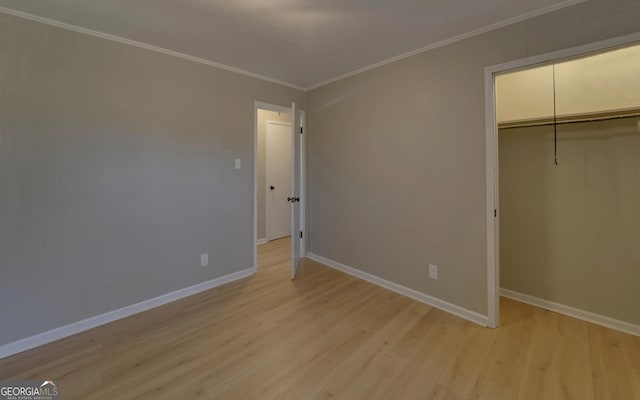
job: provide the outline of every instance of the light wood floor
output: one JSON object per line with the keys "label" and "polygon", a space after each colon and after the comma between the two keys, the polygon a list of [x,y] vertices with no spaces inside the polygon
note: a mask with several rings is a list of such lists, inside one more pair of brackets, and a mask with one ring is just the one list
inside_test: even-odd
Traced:
{"label": "light wood floor", "polygon": [[433,308],[310,261],[304,262],[295,281],[289,280],[288,240],[280,240],[259,247],[260,267],[256,275],[0,361],[0,379],[59,379],[63,399],[313,399],[330,398],[353,399],[580,399],[640,399],[640,338],[634,337],[512,301],[502,300],[503,326],[496,330],[483,328]]}

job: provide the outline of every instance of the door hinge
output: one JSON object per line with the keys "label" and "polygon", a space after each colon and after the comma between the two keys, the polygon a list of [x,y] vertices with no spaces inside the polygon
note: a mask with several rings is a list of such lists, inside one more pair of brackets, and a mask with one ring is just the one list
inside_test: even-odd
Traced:
{"label": "door hinge", "polygon": [[303,238],[303,231],[300,231],[300,238]]}
{"label": "door hinge", "polygon": [[497,209],[494,209],[494,218],[498,217],[497,216]]}
{"label": "door hinge", "polygon": [[301,125],[300,129],[300,133],[303,134],[303,128]]}

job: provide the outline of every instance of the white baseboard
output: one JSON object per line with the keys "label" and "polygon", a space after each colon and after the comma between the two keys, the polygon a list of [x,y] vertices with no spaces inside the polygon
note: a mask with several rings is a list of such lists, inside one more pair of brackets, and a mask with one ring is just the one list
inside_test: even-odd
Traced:
{"label": "white baseboard", "polygon": [[172,302],[221,285],[252,275],[254,272],[253,268],[249,268],[208,281],[204,282],[172,292],[125,307],[79,321],[10,343],[0,346],[0,359],[76,334],[113,321]]}
{"label": "white baseboard", "polygon": [[259,245],[265,244],[269,242],[268,241],[267,238],[259,238],[261,239],[257,239],[256,244]]}
{"label": "white baseboard", "polygon": [[353,276],[395,292],[462,318],[483,326],[488,326],[488,317],[426,294],[379,277],[326,258],[310,252],[306,252],[306,257],[312,260]]}
{"label": "white baseboard", "polygon": [[640,336],[640,326],[630,323],[575,308],[547,300],[506,289],[500,288],[500,295],[503,297],[545,309],[602,326],[633,335]]}

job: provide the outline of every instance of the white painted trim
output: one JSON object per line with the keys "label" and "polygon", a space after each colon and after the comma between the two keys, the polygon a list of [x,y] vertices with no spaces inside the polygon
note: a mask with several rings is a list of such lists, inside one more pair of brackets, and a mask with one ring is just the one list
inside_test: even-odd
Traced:
{"label": "white painted trim", "polygon": [[[487,293],[489,326],[499,326],[499,294],[498,292],[500,275],[499,256],[499,223],[500,211],[498,202],[499,196],[498,178],[499,177],[497,127],[495,116],[495,76],[502,73],[550,63],[565,59],[575,58],[616,48],[640,43],[640,32],[621,36],[570,48],[525,58],[491,66],[485,68],[485,110],[486,132],[486,174],[487,212]],[[498,210],[498,218],[494,219],[492,214],[494,209]]]}
{"label": "white painted trim", "polygon": [[147,310],[158,307],[177,300],[247,277],[253,274],[253,269],[249,268],[172,292],[125,307],[79,321],[10,343],[0,346],[0,359],[73,335]]}
{"label": "white painted trim", "polygon": [[136,47],[175,57],[202,64],[254,78],[303,91],[307,90],[300,86],[234,67],[219,63],[206,59],[171,50],[161,47],[98,31],[39,16],[32,14],[0,6],[0,13],[6,14],[32,21],[83,34],[119,43]]}
{"label": "white painted trim", "polygon": [[[498,254],[499,244],[499,223],[495,213],[499,208],[498,204],[499,198],[498,193],[498,159],[497,154],[498,148],[496,135],[492,135],[486,134],[486,150],[487,154],[486,171],[486,179],[487,189],[486,193],[487,205],[487,274],[488,326],[492,328],[498,328],[500,319],[499,316],[499,289],[500,267]],[[492,101],[485,103],[486,113],[486,132],[493,131],[496,126],[495,103]],[[485,75],[485,97],[495,99],[495,92],[494,78],[493,74]]]}
{"label": "white painted trim", "polygon": [[508,72],[529,68],[533,66],[540,66],[553,63],[558,61],[584,57],[593,54],[624,47],[640,43],[640,32],[634,33],[595,42],[560,50],[494,65],[485,68],[485,73],[489,72],[495,75]]}
{"label": "white painted trim", "polygon": [[60,21],[0,6],[0,12],[6,14],[41,23],[63,29],[149,50],[199,63],[277,84],[304,91],[309,91],[328,84],[410,57],[493,30],[567,7],[581,3],[587,0],[567,0],[562,2],[527,13],[478,29],[434,43],[424,47],[389,58],[307,87],[300,86],[209,60],[141,42],[102,32],[70,24]]}
{"label": "white painted trim", "polygon": [[415,290],[348,266],[335,261],[315,254],[311,252],[307,252],[307,258],[363,280],[413,299],[452,314],[469,321],[473,322],[482,326],[487,326],[488,322],[487,316],[483,315]]}
{"label": "white painted trim", "polygon": [[301,134],[300,147],[300,155],[301,159],[300,166],[300,229],[303,233],[303,238],[300,239],[300,258],[306,257],[306,242],[307,238],[306,225],[306,152],[306,138],[307,134],[305,124],[305,112],[301,110],[300,112],[301,116],[301,126],[303,130],[303,134]]}
{"label": "white painted trim", "polygon": [[[296,120],[299,114],[295,102],[291,104],[293,125],[291,129],[291,173],[290,177],[291,181],[291,196],[295,197],[300,194],[296,192],[296,175],[297,171],[296,164],[296,155],[299,153],[300,149],[296,147],[297,126],[299,126],[300,121]],[[296,227],[296,203],[292,201],[290,205],[291,209],[290,233],[291,247],[291,279],[294,280],[297,272],[299,260],[299,243],[296,238],[296,233],[299,228],[299,221]],[[300,210],[299,203],[298,205],[298,214]]]}
{"label": "white painted trim", "polygon": [[256,100],[255,103],[256,109],[260,109],[288,114],[291,114],[291,108],[284,106],[282,106]]}
{"label": "white painted trim", "polygon": [[265,244],[269,242],[266,238],[261,238],[256,241],[256,245],[260,245]]}
{"label": "white painted trim", "polygon": [[369,65],[318,83],[306,88],[309,91],[352,76],[401,60],[420,54],[478,35],[510,25],[520,22],[554,11],[581,3],[587,0],[568,0],[559,3],[504,20],[494,24],[484,27],[431,44],[424,47],[401,54]]}
{"label": "white painted trim", "polygon": [[253,239],[257,241],[253,246],[252,262],[253,274],[257,273],[257,268],[258,262],[257,258],[258,250],[257,236],[258,236],[258,194],[258,146],[257,124],[258,124],[258,107],[259,102],[254,101],[254,126],[253,149]]}
{"label": "white painted trim", "polygon": [[502,288],[500,290],[500,296],[507,298],[551,311],[588,322],[626,333],[640,337],[640,325],[637,325],[623,321],[568,306],[558,303],[533,296]]}

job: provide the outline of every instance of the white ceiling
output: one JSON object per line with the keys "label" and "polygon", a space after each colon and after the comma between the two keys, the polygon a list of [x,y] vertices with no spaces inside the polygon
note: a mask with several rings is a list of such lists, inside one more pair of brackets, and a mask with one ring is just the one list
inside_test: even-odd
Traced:
{"label": "white ceiling", "polygon": [[465,34],[580,2],[574,0],[302,0],[0,0],[1,7],[144,43],[222,64],[303,88],[307,88],[393,57]]}

